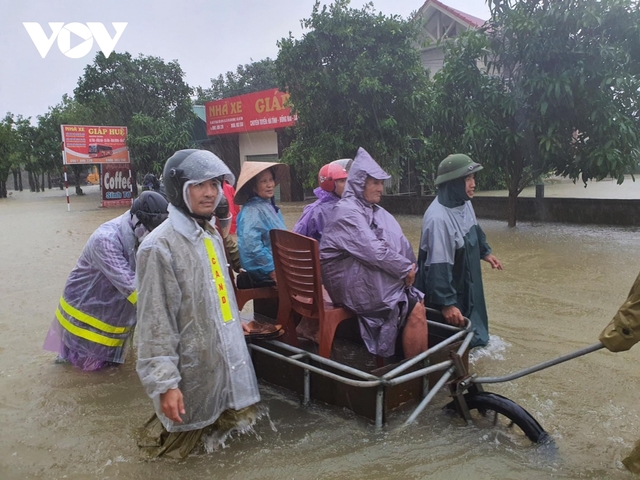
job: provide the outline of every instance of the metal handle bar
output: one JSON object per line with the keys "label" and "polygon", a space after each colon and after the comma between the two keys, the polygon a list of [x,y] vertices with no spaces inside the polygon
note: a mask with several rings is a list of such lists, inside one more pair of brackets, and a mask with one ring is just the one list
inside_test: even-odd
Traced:
{"label": "metal handle bar", "polygon": [[559,357],[530,367],[506,376],[498,377],[479,377],[469,379],[473,383],[480,384],[501,383],[510,381],[524,376],[550,367],[604,348],[604,346],[600,341],[590,346],[580,349],[568,354]]}

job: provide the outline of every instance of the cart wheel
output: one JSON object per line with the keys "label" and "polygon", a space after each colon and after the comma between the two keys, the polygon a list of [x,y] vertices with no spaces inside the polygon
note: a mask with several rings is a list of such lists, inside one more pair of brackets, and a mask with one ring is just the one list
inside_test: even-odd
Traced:
{"label": "cart wheel", "polygon": [[[484,417],[492,419],[494,427],[497,423],[500,414],[505,417],[511,422],[506,426],[511,427],[516,424],[528,438],[535,443],[545,443],[549,442],[551,438],[530,413],[513,401],[503,396],[489,392],[465,393],[464,398],[470,411],[475,409]],[[455,403],[451,402],[444,407],[455,411]]]}

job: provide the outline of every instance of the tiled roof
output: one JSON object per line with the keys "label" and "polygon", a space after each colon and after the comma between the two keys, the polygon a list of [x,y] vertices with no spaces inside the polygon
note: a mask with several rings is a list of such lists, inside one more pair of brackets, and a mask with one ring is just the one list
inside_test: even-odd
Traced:
{"label": "tiled roof", "polygon": [[448,6],[441,2],[437,0],[427,0],[420,9],[421,10],[425,9],[429,4],[433,4],[450,13],[455,17],[460,20],[468,24],[477,28],[481,27],[487,21],[468,14]]}

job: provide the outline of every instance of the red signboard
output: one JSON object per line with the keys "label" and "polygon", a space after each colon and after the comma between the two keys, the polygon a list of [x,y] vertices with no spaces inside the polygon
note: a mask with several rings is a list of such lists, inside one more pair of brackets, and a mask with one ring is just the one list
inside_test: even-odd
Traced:
{"label": "red signboard", "polygon": [[130,162],[128,149],[126,145],[127,127],[74,125],[61,125],[62,136],[64,144],[64,164],[91,164],[124,163]]}
{"label": "red signboard", "polygon": [[276,89],[271,89],[239,96],[227,98],[211,102],[205,103],[207,131],[207,135],[217,135],[233,133],[242,133],[286,127],[295,125],[297,118],[291,115],[291,109],[286,106],[289,95]]}
{"label": "red signboard", "polygon": [[132,187],[130,165],[125,163],[115,164],[116,163],[101,164],[101,181],[102,203],[102,207],[123,206],[130,206],[132,203]]}

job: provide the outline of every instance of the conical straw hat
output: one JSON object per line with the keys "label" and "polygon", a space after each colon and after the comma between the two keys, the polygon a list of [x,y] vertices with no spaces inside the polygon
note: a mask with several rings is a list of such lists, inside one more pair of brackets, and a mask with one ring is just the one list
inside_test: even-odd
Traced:
{"label": "conical straw hat", "polygon": [[254,195],[248,184],[252,179],[265,170],[273,167],[275,171],[275,183],[278,184],[286,173],[288,169],[288,165],[276,162],[261,162],[245,161],[242,165],[236,189],[236,193],[233,201],[238,205],[243,205]]}

